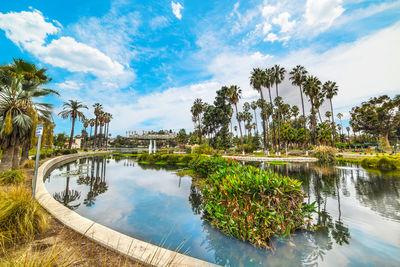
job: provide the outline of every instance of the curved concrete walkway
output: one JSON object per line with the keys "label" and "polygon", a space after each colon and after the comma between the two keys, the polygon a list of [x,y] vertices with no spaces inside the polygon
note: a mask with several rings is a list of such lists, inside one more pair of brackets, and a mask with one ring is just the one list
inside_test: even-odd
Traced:
{"label": "curved concrete walkway", "polygon": [[43,181],[45,176],[52,166],[57,164],[67,162],[85,156],[89,156],[95,154],[99,154],[99,152],[89,152],[56,157],[42,164],[38,170],[38,178],[36,188],[36,199],[52,216],[71,229],[95,241],[101,245],[125,255],[132,259],[150,266],[216,266],[216,265],[185,255],[130,237],[83,217],[59,203],[50,195],[45,186]]}
{"label": "curved concrete walkway", "polygon": [[239,161],[251,161],[270,162],[276,161],[289,162],[314,162],[318,161],[318,159],[313,157],[270,157],[242,156],[222,156],[225,158],[233,158]]}

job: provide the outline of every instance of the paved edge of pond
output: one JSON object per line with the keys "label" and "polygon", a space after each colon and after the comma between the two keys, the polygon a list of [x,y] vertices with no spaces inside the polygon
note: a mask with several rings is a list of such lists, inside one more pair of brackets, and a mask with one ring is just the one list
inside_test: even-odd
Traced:
{"label": "paved edge of pond", "polygon": [[227,158],[233,158],[239,161],[251,161],[270,162],[278,161],[287,162],[314,162],[318,161],[318,159],[313,157],[262,157],[242,156],[231,156],[225,155],[222,157]]}
{"label": "paved edge of pond", "polygon": [[147,265],[150,260],[152,266],[217,266],[208,262],[163,248],[128,236],[104,226],[84,217],[62,205],[53,198],[47,190],[44,184],[44,178],[48,171],[56,164],[65,162],[87,156],[98,154],[106,154],[110,152],[88,152],[56,157],[42,164],[38,170],[38,176],[36,188],[36,199],[40,204],[44,208],[56,219],[71,229],[83,235],[105,247],[118,252],[134,260]]}

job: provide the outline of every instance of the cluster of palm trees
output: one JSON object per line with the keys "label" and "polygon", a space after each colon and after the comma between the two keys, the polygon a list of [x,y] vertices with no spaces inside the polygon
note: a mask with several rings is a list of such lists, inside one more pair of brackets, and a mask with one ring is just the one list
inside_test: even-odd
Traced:
{"label": "cluster of palm trees", "polygon": [[[250,84],[261,96],[258,100],[244,105],[243,112],[238,112],[238,104],[242,94],[242,91],[239,86],[235,85],[230,86],[227,91],[228,102],[234,106],[239,127],[242,147],[243,151],[243,135],[240,121],[248,121],[246,128],[249,132],[255,126],[250,123],[252,119],[252,115],[249,111],[253,109],[255,114],[254,118],[256,119],[256,109],[260,107],[261,113],[263,136],[263,145],[266,155],[271,148],[278,154],[282,148],[281,143],[282,136],[281,131],[284,110],[287,106],[279,95],[279,85],[283,82],[286,77],[287,70],[278,65],[265,69],[255,68],[251,71]],[[335,82],[328,81],[323,84],[317,77],[308,74],[308,71],[302,66],[298,65],[289,72],[289,79],[293,85],[299,87],[300,96],[302,107],[302,116],[299,118],[302,123],[304,130],[304,148],[307,154],[309,142],[314,145],[320,140],[316,137],[317,127],[317,113],[321,124],[323,121],[320,112],[320,108],[325,100],[329,100],[331,109],[330,115],[331,139],[333,145],[336,130],[332,103],[332,99],[338,92],[338,87]],[[304,94],[306,96],[311,105],[310,116],[306,116],[304,105]],[[275,86],[276,95],[273,101],[271,90]],[[264,92],[264,88],[268,93],[268,100],[265,99]],[[294,105],[294,113],[300,109]],[[310,132],[310,140],[306,137]]]}
{"label": "cluster of palm trees", "polygon": [[29,63],[21,59],[14,59],[12,63],[0,66],[0,144],[2,152],[2,157],[0,165],[0,171],[10,169],[17,169],[28,157],[30,148],[38,141],[35,135],[35,129],[37,125],[44,124],[45,132],[43,138],[44,140],[43,145],[52,145],[54,124],[51,117],[52,105],[47,103],[37,102],[38,98],[50,95],[59,95],[56,91],[42,87],[51,80],[46,73],[46,69],[41,68],[37,68],[35,64]]}
{"label": "cluster of palm trees", "polygon": [[[90,147],[93,149],[98,149],[107,148],[109,132],[109,124],[112,118],[112,114],[103,111],[103,107],[101,103],[96,103],[93,105],[95,118],[87,119],[82,110],[85,109],[89,109],[86,105],[76,100],[70,100],[63,104],[63,110],[58,114],[64,119],[70,118],[72,123],[70,137],[68,146],[69,150],[72,146],[73,141],[75,124],[76,120],[81,121],[83,125],[84,131],[82,131],[83,144],[81,145],[85,148]],[[87,133],[87,129],[90,125],[90,137]],[[92,130],[94,126],[94,134],[92,137]]]}

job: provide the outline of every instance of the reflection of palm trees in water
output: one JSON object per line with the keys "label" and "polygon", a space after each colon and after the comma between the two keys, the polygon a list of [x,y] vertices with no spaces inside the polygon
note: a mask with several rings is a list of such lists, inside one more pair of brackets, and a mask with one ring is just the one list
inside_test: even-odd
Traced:
{"label": "reflection of palm trees in water", "polygon": [[79,199],[81,195],[78,191],[69,189],[70,177],[70,165],[69,163],[66,167],[67,171],[66,183],[66,187],[64,191],[57,193],[55,193],[52,197],[62,204],[72,210],[73,210],[77,209],[80,205],[80,203],[72,206],[71,202],[73,202]]}
{"label": "reflection of palm trees in water", "polygon": [[192,211],[197,215],[201,214],[202,208],[201,210],[202,198],[200,191],[196,186],[192,184],[190,188],[190,190],[189,201],[192,207]]}
{"label": "reflection of palm trees in water", "polygon": [[[86,177],[84,176],[79,177],[78,184],[84,184],[89,186],[89,191],[86,197],[83,202],[88,207],[92,206],[95,202],[97,196],[107,191],[108,187],[106,183],[106,170],[107,160],[103,157],[94,157],[90,158],[87,158],[88,169]],[[89,164],[90,166],[90,172],[89,169]]]}

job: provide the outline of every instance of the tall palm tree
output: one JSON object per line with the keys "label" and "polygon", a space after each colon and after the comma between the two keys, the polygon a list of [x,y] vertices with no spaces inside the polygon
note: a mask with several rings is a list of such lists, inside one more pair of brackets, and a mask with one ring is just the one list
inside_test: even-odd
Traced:
{"label": "tall palm tree", "polygon": [[74,135],[74,131],[75,123],[76,119],[81,120],[85,119],[85,117],[81,109],[88,109],[88,107],[82,103],[78,101],[74,100],[68,100],[70,101],[64,103],[63,106],[63,111],[62,111],[58,114],[64,119],[70,118],[72,120],[72,124],[70,138],[68,146],[70,150],[72,145]]}
{"label": "tall palm tree", "polygon": [[199,143],[202,144],[202,126],[201,128],[202,115],[205,110],[205,105],[202,100],[202,99],[199,98],[195,99],[195,100],[191,109],[192,117],[193,115],[193,120],[195,124],[197,123],[198,132],[199,138]]}
{"label": "tall palm tree", "polygon": [[311,122],[312,142],[315,146],[315,141],[316,121],[316,108],[315,103],[320,94],[321,86],[321,82],[317,77],[313,76],[307,76],[303,84],[303,91],[305,95],[309,97],[309,100],[311,104]]}
{"label": "tall palm tree", "polygon": [[[252,72],[251,71],[250,84],[255,90],[257,90],[260,95],[262,101],[261,104],[261,110],[265,109],[264,108],[264,98],[262,88],[262,86],[266,84],[266,78],[267,80],[266,74],[264,71],[258,68],[254,68]],[[265,125],[264,117],[262,117],[263,136],[264,152],[265,153],[267,146],[266,132]]]}
{"label": "tall palm tree", "polygon": [[87,119],[81,120],[83,121],[83,125],[85,132],[84,130],[85,135],[83,141],[84,139],[84,147],[86,147],[86,143],[88,138],[87,134],[87,130],[86,130],[89,125],[89,120]]}
{"label": "tall palm tree", "polygon": [[[343,116],[343,114],[342,113],[338,113],[337,116],[337,117],[340,121],[340,125],[343,130],[342,120]],[[342,131],[341,134],[343,134]]]}
{"label": "tall palm tree", "polygon": [[97,147],[100,149],[101,149],[103,140],[103,132],[102,132],[104,124],[104,112],[102,111],[98,117],[99,123],[99,135]]}
{"label": "tall palm tree", "polygon": [[[279,97],[278,84],[279,84],[284,80],[286,71],[285,68],[281,67],[278,65],[274,65],[271,70],[272,70],[272,80],[276,87],[276,97]],[[278,123],[278,132],[277,136],[278,144],[278,149],[280,150],[280,123],[281,115],[280,117],[281,107],[279,106],[277,107],[278,115],[277,113]]]}
{"label": "tall palm tree", "polygon": [[[304,104],[302,86],[306,78],[308,73],[306,69],[302,66],[300,65],[295,66],[290,73],[290,77],[288,78],[292,81],[292,85],[297,86],[299,87],[301,99],[302,106],[303,118],[304,118],[306,118]],[[304,148],[306,152],[306,155],[308,155],[308,149],[307,134],[306,120],[304,119],[303,121],[303,125],[305,136]]]}
{"label": "tall palm tree", "polygon": [[244,151],[243,136],[240,121],[237,105],[241,97],[242,91],[239,86],[235,85],[233,85],[229,87],[227,91],[227,97],[230,104],[235,106],[236,116],[238,122],[241,138],[241,142],[242,154],[244,154]]}
{"label": "tall palm tree", "polygon": [[97,128],[99,125],[99,123],[98,118],[102,111],[102,105],[100,103],[96,103],[92,106],[94,107],[95,123],[95,128],[93,144],[93,148],[96,148],[97,142]]}
{"label": "tall palm tree", "polygon": [[256,101],[252,101],[251,104],[251,109],[252,109],[254,113],[255,123],[255,127],[257,134],[258,132],[258,128],[257,119],[256,110],[258,106]]}
{"label": "tall palm tree", "polygon": [[105,122],[105,146],[107,150],[108,141],[109,131],[109,124],[112,118],[112,114],[108,113],[106,113],[104,114],[105,118],[104,120]]}
{"label": "tall palm tree", "polygon": [[90,139],[92,139],[92,129],[95,124],[95,120],[94,119],[90,119],[89,121],[90,129]]}
{"label": "tall palm tree", "polygon": [[40,103],[33,102],[35,98],[53,94],[59,94],[56,91],[42,88],[42,85],[52,80],[45,75],[46,69],[37,69],[35,65],[24,61],[21,59],[16,59],[9,65],[0,66],[0,138],[1,148],[3,152],[2,160],[0,164],[0,170],[14,168],[18,168],[20,163],[21,145],[23,149],[21,160],[27,154],[30,148],[31,138],[35,122],[38,122],[38,116],[50,118],[52,104]]}
{"label": "tall palm tree", "polygon": [[338,94],[338,87],[336,84],[336,82],[328,81],[326,82],[325,82],[322,88],[326,95],[326,98],[329,99],[331,108],[332,127],[332,137],[334,141],[335,139],[335,135],[336,131],[335,128],[334,115],[332,102],[332,98]]}

